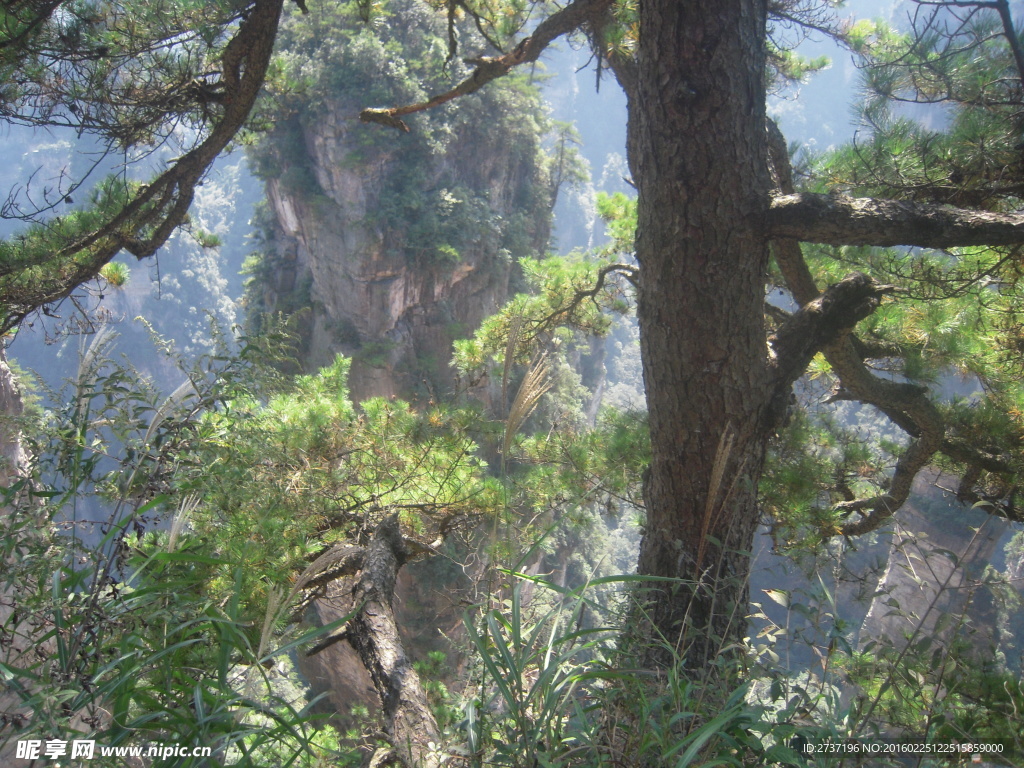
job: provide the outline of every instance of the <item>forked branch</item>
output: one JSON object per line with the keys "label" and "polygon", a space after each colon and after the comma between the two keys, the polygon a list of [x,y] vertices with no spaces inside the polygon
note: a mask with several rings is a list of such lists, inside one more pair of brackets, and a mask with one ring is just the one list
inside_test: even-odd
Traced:
{"label": "forked branch", "polygon": [[[802,309],[790,315],[772,341],[780,385],[774,400],[779,403],[803,368],[799,367],[816,345],[800,337],[800,323],[810,321],[836,285],[820,294],[804,258],[798,240],[853,244],[893,245],[899,243],[935,247],[991,243],[994,237],[1006,237],[1006,244],[1024,238],[1024,217],[976,213],[946,207],[826,196],[795,194],[784,139],[773,122],[768,125],[770,158],[779,192],[772,209],[773,231],[780,237],[772,243],[775,260],[792,295]],[[849,536],[865,533],[883,526],[908,499],[916,476],[941,452],[968,467],[967,476],[973,476],[979,468],[1002,475],[1011,469],[1006,463],[948,436],[945,421],[923,387],[882,378],[869,369],[864,359],[883,352],[857,339],[850,324],[819,347],[841,383],[832,398],[874,405],[912,438],[898,459],[891,478],[882,492],[867,498],[845,498],[835,509],[860,516],[842,526],[838,533]],[[870,311],[846,313],[855,323],[857,314],[870,315]],[[838,228],[826,237],[824,229]],[[796,318],[811,313],[802,321]]]}
{"label": "forked branch", "polygon": [[255,0],[251,11],[241,23],[222,55],[223,113],[206,138],[148,185],[141,187],[127,203],[103,225],[54,252],[46,265],[53,265],[42,274],[27,270],[4,276],[0,280],[0,333],[10,330],[32,311],[66,298],[81,284],[95,277],[101,268],[124,249],[140,259],[153,255],[184,220],[193,198],[195,188],[211,164],[244,125],[260,92],[273,51],[283,0]]}
{"label": "forked branch", "polygon": [[362,574],[353,592],[353,604],[360,607],[350,624],[346,637],[358,653],[372,679],[382,703],[386,733],[402,764],[408,767],[437,768],[443,763],[435,746],[441,743],[440,732],[418,675],[404,649],[392,607],[392,603],[398,571],[410,556],[400,531],[398,518],[395,514],[380,524],[366,550]]}
{"label": "forked branch", "polygon": [[773,356],[776,385],[787,396],[793,384],[804,372],[816,354],[875,311],[884,295],[893,291],[894,286],[882,285],[863,273],[852,273],[789,316],[769,341]]}

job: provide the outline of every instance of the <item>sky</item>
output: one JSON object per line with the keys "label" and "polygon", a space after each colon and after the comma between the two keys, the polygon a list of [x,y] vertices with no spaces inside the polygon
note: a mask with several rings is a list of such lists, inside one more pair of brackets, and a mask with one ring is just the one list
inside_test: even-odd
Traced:
{"label": "sky", "polygon": [[[851,53],[842,49],[823,35],[813,35],[802,43],[796,50],[809,60],[825,54],[832,61],[828,68],[809,77],[806,83],[790,87],[784,92],[769,99],[768,114],[777,121],[783,133],[790,142],[797,141],[818,151],[853,139],[857,129],[854,105],[858,92],[859,73]],[[849,0],[836,13],[840,19],[857,20],[861,19],[882,20],[897,24],[905,15],[904,4],[898,0]]]}

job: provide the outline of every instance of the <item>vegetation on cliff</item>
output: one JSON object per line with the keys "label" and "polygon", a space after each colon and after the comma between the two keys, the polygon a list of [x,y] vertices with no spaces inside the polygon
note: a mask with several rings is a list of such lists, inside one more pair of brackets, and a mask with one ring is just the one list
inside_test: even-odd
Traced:
{"label": "vegetation on cliff", "polygon": [[368,104],[418,99],[469,71],[465,64],[446,55],[446,23],[421,3],[394,3],[370,25],[363,21],[365,11],[355,3],[320,9],[308,15],[288,14],[283,24],[264,99],[259,114],[266,132],[257,136],[249,151],[258,176],[279,180],[289,193],[311,200],[331,194],[316,180],[328,174],[317,167],[312,145],[320,140],[338,143],[342,163],[360,171],[368,197],[360,203],[368,227],[385,229],[386,248],[399,250],[413,260],[458,261],[465,250],[517,258],[544,245],[552,200],[548,164],[540,144],[548,128],[539,92],[526,72],[467,101],[417,118],[414,131],[395,138],[357,121],[358,110]]}
{"label": "vegetation on cliff", "polygon": [[[424,97],[427,89],[445,88],[470,70],[463,62],[449,57],[447,23],[421,2],[401,2],[376,10],[373,23],[364,22],[365,9],[353,3],[285,15],[264,101],[248,150],[253,167],[268,189],[268,203],[260,215],[261,243],[246,265],[251,278],[245,304],[255,329],[262,314],[306,309],[304,363],[311,369],[340,352],[353,357],[353,389],[358,399],[382,393],[445,392],[453,388],[447,365],[452,339],[465,334],[506,298],[519,258],[545,252],[560,165],[572,162],[571,152],[550,158],[545,148],[551,126],[530,72],[465,101],[414,120],[415,130],[393,137],[357,120],[365,104]],[[472,26],[460,21],[454,28],[468,45],[484,44]]]}

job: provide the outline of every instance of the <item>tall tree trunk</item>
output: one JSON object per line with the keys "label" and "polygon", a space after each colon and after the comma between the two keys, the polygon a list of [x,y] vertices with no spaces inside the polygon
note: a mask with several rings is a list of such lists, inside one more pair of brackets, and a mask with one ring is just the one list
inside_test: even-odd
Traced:
{"label": "tall tree trunk", "polygon": [[757,521],[756,490],[764,459],[770,386],[763,309],[767,255],[766,224],[770,186],[766,157],[764,77],[765,0],[723,0],[713,4],[674,0],[641,1],[637,89],[630,103],[629,156],[640,195],[636,252],[640,268],[638,310],[653,459],[644,485],[648,520],[639,558],[639,573],[685,580],[680,586],[653,585],[646,611],[656,635],[681,650],[695,666],[714,656],[722,640],[736,635],[745,625],[749,554]]}

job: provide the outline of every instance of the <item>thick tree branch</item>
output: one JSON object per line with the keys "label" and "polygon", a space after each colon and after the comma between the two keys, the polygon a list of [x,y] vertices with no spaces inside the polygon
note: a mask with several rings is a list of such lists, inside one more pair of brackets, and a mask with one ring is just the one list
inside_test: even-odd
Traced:
{"label": "thick tree branch", "polygon": [[[786,238],[780,238],[772,241],[772,254],[794,299],[802,306],[816,299],[819,293],[813,277],[803,258],[798,240]],[[768,119],[766,123],[768,139],[768,155],[772,177],[779,190],[786,195],[793,194],[794,188],[791,167],[786,140],[774,120]]]}
{"label": "thick tree branch", "polygon": [[10,330],[32,311],[67,297],[84,282],[95,277],[101,268],[124,248],[141,260],[155,253],[185,218],[197,185],[213,161],[230,142],[247,120],[262,86],[272,53],[282,7],[283,0],[254,0],[251,10],[225,48],[222,58],[223,113],[206,138],[196,147],[182,156],[174,165],[138,192],[124,207],[105,224],[84,237],[60,249],[48,263],[54,266],[43,275],[31,272],[24,277],[16,273],[0,280],[0,333]]}
{"label": "thick tree branch", "polygon": [[628,264],[614,263],[603,266],[598,272],[593,288],[577,290],[567,304],[559,308],[540,320],[532,324],[537,329],[543,329],[554,325],[568,317],[587,299],[597,303],[597,299],[610,275],[615,274],[621,275],[635,287],[638,276],[638,271],[636,267]]}
{"label": "thick tree branch", "polygon": [[979,474],[972,467],[961,481],[957,493],[958,500],[967,504],[979,504],[991,515],[1016,523],[1024,523],[1024,510],[1017,505],[1021,502],[1018,498],[1019,489],[1016,485],[1006,493],[1005,489],[996,494],[987,493],[977,488],[974,484]]}
{"label": "thick tree branch", "polygon": [[852,273],[813,300],[806,303],[788,318],[769,340],[773,358],[778,396],[787,400],[793,384],[806,370],[815,354],[874,312],[884,294],[892,291],[892,286],[881,285],[864,273]]}
{"label": "thick tree branch", "polygon": [[843,502],[837,505],[838,510],[861,513],[861,519],[846,524],[840,529],[843,535],[857,535],[874,530],[881,526],[904,504],[910,493],[914,479],[940,448],[945,435],[945,426],[943,418],[928,396],[926,389],[914,385],[882,379],[868,370],[850,338],[843,338],[824,348],[824,354],[837,374],[850,398],[874,406],[887,413],[894,412],[901,415],[901,421],[909,422],[916,427],[917,435],[899,457],[886,491],[873,497]]}
{"label": "thick tree branch", "polygon": [[424,690],[401,641],[391,604],[399,568],[410,556],[400,530],[397,515],[392,515],[379,525],[366,551],[362,575],[353,592],[354,605],[361,606],[357,614],[349,623],[347,637],[369,672],[382,703],[387,736],[406,768],[440,768],[441,756],[435,747],[441,743],[440,732],[428,704]]}
{"label": "thick tree branch", "polygon": [[1010,464],[999,457],[978,449],[957,438],[946,438],[942,443],[940,450],[943,454],[956,461],[996,474],[1011,474],[1014,470]]}
{"label": "thick tree branch", "polygon": [[297,580],[283,604],[290,607],[292,621],[301,621],[308,606],[316,600],[328,585],[340,578],[353,575],[362,569],[365,556],[365,548],[356,546],[339,544],[332,547],[318,556],[305,570]]}
{"label": "thick tree branch", "polygon": [[[956,493],[958,500],[966,504],[984,503],[986,509],[990,514],[1015,522],[1024,522],[1024,509],[1019,509],[1017,505],[1018,486],[1006,483],[1004,478],[1012,478],[1015,474],[1013,466],[999,457],[979,449],[958,438],[948,438],[943,441],[940,451],[947,456],[965,465],[966,469],[960,479]],[[980,485],[983,471],[1000,480],[993,484],[995,488],[985,488]]]}
{"label": "thick tree branch", "polygon": [[877,360],[887,358],[900,357],[908,353],[908,349],[898,344],[879,339],[873,338],[867,340],[850,336],[856,351],[862,360]]}
{"label": "thick tree branch", "polygon": [[1024,215],[991,213],[931,204],[803,193],[780,195],[773,199],[769,215],[769,225],[773,237],[834,245],[915,246],[933,248],[986,245],[991,246],[1024,244]]}
{"label": "thick tree branch", "polygon": [[[859,520],[848,523],[841,528],[842,535],[854,535],[874,530],[884,524],[906,501],[915,478],[944,444],[945,425],[940,413],[928,397],[927,391],[914,385],[886,380],[875,375],[864,365],[864,359],[871,356],[871,349],[852,334],[850,324],[820,347],[843,386],[836,399],[854,400],[875,406],[912,437],[911,443],[899,458],[886,491],[871,498],[853,499],[846,488],[845,500],[837,505],[838,509],[862,515]],[[802,307],[793,318],[812,308],[819,307],[831,288],[820,296],[796,238],[786,237],[773,242],[773,254],[793,297]],[[776,125],[769,120],[768,131],[770,160],[776,182],[786,197],[781,199],[804,198],[793,194],[792,174],[784,140]],[[790,367],[788,373],[779,372],[782,382],[791,378],[813,345],[802,345],[796,324],[785,330],[793,339],[782,338],[780,348],[793,347],[781,356],[789,360],[779,365]],[[776,391],[776,405],[786,393],[781,386]]]}
{"label": "thick tree branch", "polygon": [[576,0],[539,23],[533,34],[519,42],[512,51],[501,56],[467,59],[467,63],[476,64],[476,68],[471,75],[452,89],[420,103],[401,107],[364,109],[360,114],[360,121],[378,123],[407,132],[409,128],[400,117],[427,110],[474,92],[491,82],[505,75],[516,66],[536,61],[544,50],[557,38],[575,31],[590,21],[601,18],[611,6],[612,0]]}

